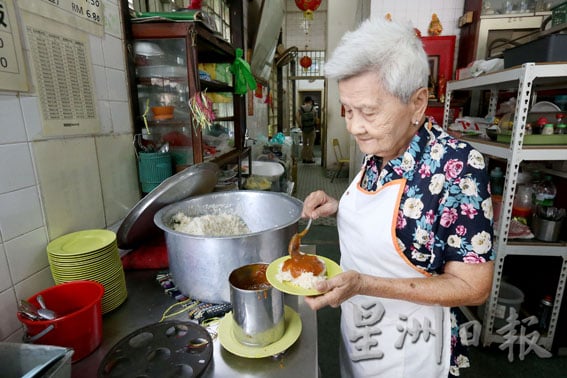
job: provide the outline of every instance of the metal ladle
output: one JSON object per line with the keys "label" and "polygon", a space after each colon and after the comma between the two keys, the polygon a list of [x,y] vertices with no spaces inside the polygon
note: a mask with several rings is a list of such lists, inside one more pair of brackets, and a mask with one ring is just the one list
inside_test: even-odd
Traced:
{"label": "metal ladle", "polygon": [[41,307],[41,308],[37,310],[37,313],[43,318],[48,320],[52,320],[56,318],[57,316],[55,312],[47,308],[43,299],[42,295],[38,295],[36,298]]}

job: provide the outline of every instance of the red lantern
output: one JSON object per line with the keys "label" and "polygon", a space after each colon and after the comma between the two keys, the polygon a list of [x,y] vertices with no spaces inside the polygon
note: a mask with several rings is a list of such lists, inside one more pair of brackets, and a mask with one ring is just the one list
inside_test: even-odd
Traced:
{"label": "red lantern", "polygon": [[295,0],[296,5],[299,9],[303,11],[304,17],[305,19],[309,20],[313,20],[313,13],[320,5],[322,0]]}
{"label": "red lantern", "polygon": [[300,64],[305,72],[306,71],[307,71],[312,64],[312,59],[308,56],[303,56],[300,60]]}

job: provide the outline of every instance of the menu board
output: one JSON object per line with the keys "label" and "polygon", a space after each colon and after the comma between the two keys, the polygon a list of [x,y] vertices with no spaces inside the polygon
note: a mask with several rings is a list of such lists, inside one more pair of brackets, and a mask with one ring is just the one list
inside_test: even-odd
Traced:
{"label": "menu board", "polygon": [[103,0],[18,0],[18,4],[21,9],[31,12],[56,21],[59,23],[64,23],[75,28],[101,37],[104,33]]}
{"label": "menu board", "polygon": [[29,90],[26,72],[20,40],[18,24],[16,23],[15,10],[13,0],[0,0],[0,90],[21,91],[27,91]]}
{"label": "menu board", "polygon": [[44,135],[48,136],[57,135],[71,135],[95,133],[100,131],[100,124],[97,116],[95,94],[90,57],[90,51],[87,35],[62,25],[48,23],[40,27],[35,15],[24,13],[28,40],[32,57],[32,71],[34,75],[34,81],[40,101]]}

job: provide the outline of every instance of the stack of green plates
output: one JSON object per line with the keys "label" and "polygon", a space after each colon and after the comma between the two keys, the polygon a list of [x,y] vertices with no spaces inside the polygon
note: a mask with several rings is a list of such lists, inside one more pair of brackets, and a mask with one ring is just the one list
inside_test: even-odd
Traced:
{"label": "stack of green plates", "polygon": [[113,231],[95,229],[80,231],[64,235],[50,242],[47,247],[47,253],[52,275],[56,284],[78,280],[93,280],[103,284],[105,291],[102,301],[102,314],[112,311],[123,303],[127,297],[127,292],[124,273],[117,245],[116,235]]}

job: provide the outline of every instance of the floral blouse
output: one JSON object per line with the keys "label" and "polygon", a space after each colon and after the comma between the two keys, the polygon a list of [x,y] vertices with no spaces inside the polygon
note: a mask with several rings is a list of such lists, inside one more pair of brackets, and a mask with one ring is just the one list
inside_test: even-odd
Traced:
{"label": "floral blouse", "polygon": [[[382,159],[376,156],[366,156],[363,168],[364,174],[360,185],[367,190],[374,191],[388,182],[402,178],[407,180],[399,206],[396,228],[397,241],[409,261],[427,274],[441,274],[447,261],[459,261],[467,263],[479,263],[494,260],[495,255],[492,243],[493,235],[493,218],[488,176],[483,156],[469,145],[449,135],[438,126],[429,121],[419,129],[404,154],[388,162],[381,171]],[[452,348],[451,375],[459,376],[458,368],[468,366],[468,359],[464,353],[465,348],[460,344],[456,311],[452,311]]]}

